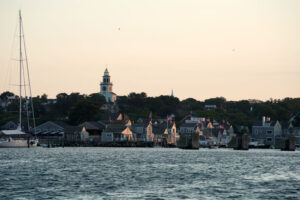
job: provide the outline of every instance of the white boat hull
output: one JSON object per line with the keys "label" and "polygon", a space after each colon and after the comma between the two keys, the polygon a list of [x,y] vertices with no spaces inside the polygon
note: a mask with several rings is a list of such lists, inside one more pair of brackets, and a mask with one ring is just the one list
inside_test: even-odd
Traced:
{"label": "white boat hull", "polygon": [[[1,140],[0,138],[0,148],[26,148],[28,147],[28,143],[27,140],[23,139],[6,140]],[[37,145],[37,141],[35,140],[30,140],[29,145],[30,143],[29,147],[36,147]]]}
{"label": "white boat hull", "polygon": [[0,140],[0,148],[24,148],[28,147],[27,140],[21,139],[17,139],[15,140]]}

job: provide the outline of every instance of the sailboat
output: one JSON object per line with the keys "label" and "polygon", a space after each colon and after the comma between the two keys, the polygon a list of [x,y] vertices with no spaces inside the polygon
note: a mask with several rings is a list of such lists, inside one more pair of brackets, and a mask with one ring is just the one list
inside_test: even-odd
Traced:
{"label": "sailboat", "polygon": [[[26,84],[25,69],[27,73],[27,83],[29,87],[30,97],[31,109],[33,117],[33,126],[34,126],[33,130],[35,131],[35,122],[33,104],[32,100],[30,80],[28,64],[27,57],[25,41],[23,26],[22,20],[21,11],[19,11],[19,45],[20,50],[19,55],[19,69],[20,73],[19,78],[20,76],[19,85],[19,124],[16,130],[0,130],[0,148],[11,148],[37,146],[38,140],[30,138],[30,134],[26,133],[22,130],[22,86],[24,86],[25,96],[26,96]],[[27,116],[28,129],[30,129],[29,120],[28,102],[26,100],[25,105]],[[25,67],[23,61],[23,60],[25,60]],[[24,57],[23,54],[23,47],[24,49]]]}

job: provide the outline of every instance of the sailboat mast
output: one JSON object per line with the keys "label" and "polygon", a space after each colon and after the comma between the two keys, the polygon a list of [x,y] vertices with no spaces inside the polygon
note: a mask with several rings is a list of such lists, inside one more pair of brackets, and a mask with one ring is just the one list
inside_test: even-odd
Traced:
{"label": "sailboat mast", "polygon": [[[31,110],[33,119],[33,126],[34,134],[36,134],[35,129],[36,126],[35,117],[33,104],[32,93],[31,84],[29,72],[28,61],[26,48],[25,35],[24,33],[23,22],[21,18],[21,24],[22,30],[23,36],[22,34],[23,39],[25,59],[26,68],[27,72],[27,77],[29,89],[30,97]],[[23,69],[23,73],[25,71],[24,67]],[[28,125],[29,123],[29,117],[28,119]],[[24,78],[25,80],[25,75]],[[27,108],[28,110],[28,105]]]}
{"label": "sailboat mast", "polygon": [[20,56],[19,60],[20,64],[20,80],[19,84],[20,82],[19,89],[19,104],[20,102],[19,111],[19,121],[20,129],[22,129],[22,116],[21,118],[22,112],[22,91],[21,93],[22,87],[22,43],[21,38],[22,40],[21,24],[21,10],[19,10],[19,41],[20,39],[19,43],[20,53],[19,57]]}

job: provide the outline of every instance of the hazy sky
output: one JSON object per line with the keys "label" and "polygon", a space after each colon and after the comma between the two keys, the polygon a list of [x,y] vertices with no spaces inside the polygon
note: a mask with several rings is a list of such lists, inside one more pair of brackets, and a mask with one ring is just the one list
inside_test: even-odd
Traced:
{"label": "hazy sky", "polygon": [[294,0],[125,0],[0,0],[0,92],[8,89],[16,91],[17,88],[8,84],[16,84],[17,72],[16,62],[11,60],[17,56],[17,39],[14,34],[17,25],[18,11],[21,7],[31,74],[33,95],[47,94],[52,97],[61,92],[78,92],[86,94],[99,92],[99,84],[107,64],[114,85],[113,90],[119,95],[126,95],[131,92],[145,92],[150,96],[169,95],[173,88],[175,96],[181,99],[190,97],[202,100],[212,97],[223,96],[229,100],[250,99],[262,99],[290,97],[300,97],[300,0]]}

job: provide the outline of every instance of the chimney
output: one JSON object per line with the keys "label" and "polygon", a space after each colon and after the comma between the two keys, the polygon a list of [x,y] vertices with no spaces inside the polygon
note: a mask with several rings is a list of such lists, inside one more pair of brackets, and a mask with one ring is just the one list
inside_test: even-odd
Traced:
{"label": "chimney", "polygon": [[262,119],[262,126],[265,126],[265,116],[263,116]]}

